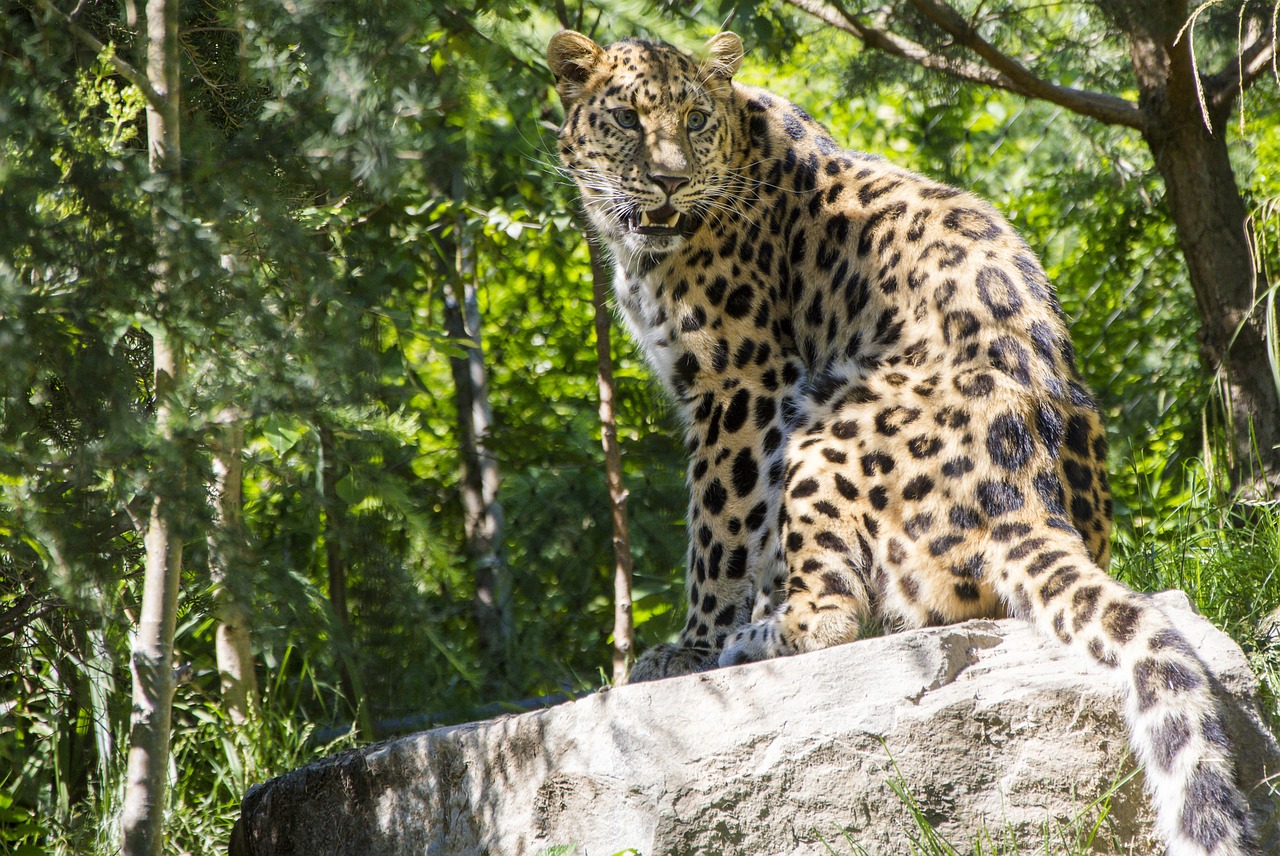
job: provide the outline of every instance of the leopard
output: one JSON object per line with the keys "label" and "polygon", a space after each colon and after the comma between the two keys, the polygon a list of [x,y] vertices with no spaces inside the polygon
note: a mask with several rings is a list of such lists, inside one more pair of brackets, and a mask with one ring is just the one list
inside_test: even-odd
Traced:
{"label": "leopard", "polygon": [[546,55],[565,114],[556,138],[560,167],[576,186],[586,225],[612,257],[614,306],[681,417],[688,456],[687,619],[676,641],[649,649],[633,666],[632,683],[809,652],[854,641],[877,626],[890,632],[984,618],[1020,617],[1087,660],[1121,686],[1132,748],[1145,769],[1158,833],[1173,856],[1230,856],[1255,852],[1253,823],[1237,776],[1233,744],[1208,671],[1174,618],[1107,573],[1113,504],[1108,485],[1106,435],[1098,405],[1083,378],[1059,298],[1036,254],[1003,216],[976,196],[895,165],[881,156],[844,149],[809,113],[778,95],[734,81],[746,54],[740,37],[718,33],[696,54],[640,37],[603,45],[569,29],[552,37]]}

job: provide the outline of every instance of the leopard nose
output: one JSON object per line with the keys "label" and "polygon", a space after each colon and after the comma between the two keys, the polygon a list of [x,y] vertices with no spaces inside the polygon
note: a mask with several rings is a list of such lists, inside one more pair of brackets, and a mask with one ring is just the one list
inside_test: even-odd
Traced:
{"label": "leopard nose", "polygon": [[663,188],[669,197],[689,182],[688,176],[676,176],[656,174],[652,173],[648,175],[649,179]]}

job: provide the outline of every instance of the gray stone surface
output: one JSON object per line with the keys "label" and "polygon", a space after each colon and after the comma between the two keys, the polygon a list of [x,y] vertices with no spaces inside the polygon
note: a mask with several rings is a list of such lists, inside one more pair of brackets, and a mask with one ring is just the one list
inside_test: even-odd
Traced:
{"label": "gray stone surface", "polygon": [[[857,853],[843,832],[870,854],[905,854],[914,829],[908,807],[890,785],[900,780],[939,833],[965,851],[985,824],[996,842],[1016,838],[1024,852],[1040,853],[1047,831],[1054,837],[1102,794],[1131,770],[1118,693],[1105,677],[1018,621],[974,622],[871,639],[816,653],[602,692],[544,711],[426,732],[325,759],[250,790],[231,845],[232,856],[456,854],[534,854],[554,845],[575,845],[578,856],[608,856],[632,848],[642,854],[804,854]],[[1189,610],[1190,639],[1215,674],[1227,700],[1230,731],[1244,750],[1244,774],[1251,784],[1280,771],[1280,751],[1257,715],[1256,683],[1238,646]],[[1095,852],[1161,853],[1151,834],[1141,772],[1114,791],[1109,819],[1094,843]],[[1272,852],[1278,852],[1275,796],[1262,784],[1251,795]],[[1168,611],[1188,609],[1181,593],[1166,593],[1158,598]]]}

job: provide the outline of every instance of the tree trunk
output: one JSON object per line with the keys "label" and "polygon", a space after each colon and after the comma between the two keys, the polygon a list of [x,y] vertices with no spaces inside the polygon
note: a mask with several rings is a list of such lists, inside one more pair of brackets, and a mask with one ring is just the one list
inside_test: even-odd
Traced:
{"label": "tree trunk", "polygon": [[1280,394],[1271,371],[1262,297],[1269,288],[1254,263],[1246,207],[1238,191],[1226,143],[1227,110],[1206,117],[1197,90],[1197,72],[1188,37],[1176,38],[1183,19],[1176,15],[1163,21],[1153,15],[1132,22],[1131,53],[1140,91],[1140,104],[1151,118],[1143,134],[1166,185],[1168,202],[1202,320],[1201,353],[1206,366],[1217,374],[1230,441],[1229,476],[1238,499],[1246,503],[1280,499]]}
{"label": "tree trunk", "polygon": [[608,306],[610,270],[605,261],[602,249],[594,238],[588,237],[588,243],[593,283],[593,298],[600,399],[599,410],[607,487],[609,493],[614,552],[614,585],[615,601],[613,639],[613,681],[615,685],[625,683],[635,657],[632,588],[633,566],[626,504],[629,495],[623,483],[621,453],[617,437],[611,352],[610,329],[611,318]]}
{"label": "tree trunk", "polygon": [[258,689],[252,652],[250,615],[242,600],[237,578],[243,572],[245,557],[245,539],[241,516],[244,431],[242,423],[234,422],[226,428],[224,436],[216,441],[213,462],[214,525],[208,540],[210,573],[214,587],[214,613],[218,623],[215,639],[215,654],[219,672],[223,704],[233,723],[241,724],[258,711]]}
{"label": "tree trunk", "polygon": [[[171,706],[176,682],[173,664],[173,648],[183,546],[173,530],[172,503],[157,487],[181,479],[181,472],[155,477],[150,513],[144,539],[146,556],[144,583],[137,630],[132,648],[133,704],[121,825],[124,856],[160,856],[164,841],[164,815],[170,744]],[[180,187],[180,165],[178,37],[178,0],[147,0],[147,78],[157,97],[147,108],[150,171],[166,177],[172,190]],[[173,444],[174,396],[183,371],[181,351],[163,328],[153,331],[156,427],[162,439]],[[160,295],[175,286],[173,230],[163,206],[157,205],[154,213],[158,252],[152,289]]]}
{"label": "tree trunk", "polygon": [[334,634],[335,650],[342,692],[355,713],[353,728],[359,737],[373,738],[372,715],[363,696],[361,683],[355,670],[352,643],[353,638],[347,602],[347,564],[342,542],[345,525],[344,508],[335,488],[339,479],[336,457],[336,441],[331,427],[321,419],[319,424],[321,489],[324,514],[323,534],[325,547],[329,600],[335,621]]}
{"label": "tree trunk", "polygon": [[[173,655],[182,548],[167,519],[168,502],[158,497],[153,500],[145,540],[146,557],[143,595],[132,655],[133,702],[122,821],[123,851],[126,856],[160,856],[164,839],[163,827],[169,754],[172,699],[176,684]],[[160,388],[162,347],[156,346],[157,392]]]}
{"label": "tree trunk", "polygon": [[[460,215],[456,227],[456,275],[447,285],[444,296],[446,332],[465,353],[451,358],[462,469],[461,489],[464,511],[464,532],[475,583],[473,610],[491,692],[501,692],[509,687],[512,665],[514,629],[511,600],[511,580],[503,546],[503,513],[498,497],[500,479],[497,461],[486,449],[492,428],[492,413],[489,403],[475,272],[474,248]],[[461,173],[454,172],[454,199],[462,200]]]}
{"label": "tree trunk", "polygon": [[1201,353],[1206,366],[1216,371],[1230,441],[1229,478],[1239,501],[1250,503],[1280,499],[1280,398],[1271,369],[1262,298],[1269,286],[1255,272],[1246,223],[1247,213],[1232,178],[1226,145],[1220,136],[1209,137],[1184,124],[1166,139],[1155,135],[1148,139],[1158,168],[1165,179],[1170,208],[1202,318]]}

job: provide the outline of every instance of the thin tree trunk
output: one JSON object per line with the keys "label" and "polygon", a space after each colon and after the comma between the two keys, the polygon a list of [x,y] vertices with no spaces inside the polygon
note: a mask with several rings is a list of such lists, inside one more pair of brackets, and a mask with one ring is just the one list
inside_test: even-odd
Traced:
{"label": "thin tree trunk", "polygon": [[[182,550],[167,518],[168,502],[158,497],[153,500],[144,542],[146,554],[143,596],[131,661],[133,701],[122,824],[123,852],[128,856],[159,856],[165,838],[163,826],[170,741],[171,708],[176,682],[173,664],[173,650]],[[161,347],[156,346],[157,376],[161,370]]]}
{"label": "thin tree trunk", "polygon": [[623,480],[620,446],[618,442],[615,412],[610,332],[611,319],[608,304],[610,270],[605,261],[602,249],[593,237],[588,242],[593,283],[593,296],[600,399],[599,412],[605,461],[606,481],[609,493],[614,553],[614,580],[613,681],[615,685],[625,683],[631,666],[635,659],[632,584],[633,566],[626,504],[628,496]]}
{"label": "thin tree trunk", "polygon": [[[592,236],[591,229],[582,229],[587,236],[593,284],[593,298],[600,398],[599,412],[610,506],[615,561],[614,576],[613,683],[617,685],[625,682],[635,658],[633,602],[632,586],[633,566],[626,503],[629,495],[622,478],[621,452],[617,437],[611,352],[610,327],[611,319],[608,307],[609,284],[612,273],[600,245]],[[557,1],[555,8],[560,25],[569,29],[581,29],[585,4],[579,7],[577,21],[570,21],[565,4]]]}
{"label": "thin tree trunk", "polygon": [[[132,651],[133,704],[122,816],[123,853],[127,856],[160,856],[164,841],[164,814],[170,745],[171,705],[176,682],[173,664],[173,648],[183,546],[173,530],[171,500],[157,489],[153,496],[144,540],[146,557],[144,583],[137,630]],[[179,125],[178,0],[147,0],[147,78],[157,97],[147,103],[150,171],[168,177],[170,189],[179,187],[181,147]],[[174,396],[183,371],[183,360],[179,348],[162,328],[153,332],[156,426],[163,440],[173,443]],[[175,249],[168,217],[159,205],[154,216],[159,254],[152,288],[161,295],[173,287]],[[181,473],[168,473],[156,483],[170,482]]]}
{"label": "thin tree trunk", "polygon": [[[463,468],[461,489],[464,511],[464,532],[475,583],[473,607],[491,693],[508,689],[512,667],[514,627],[510,573],[503,546],[504,532],[503,510],[498,499],[500,476],[497,461],[487,449],[493,422],[489,400],[482,340],[482,324],[475,278],[474,247],[460,215],[456,231],[456,276],[449,282],[444,295],[446,332],[464,350],[464,355],[451,358],[460,449]],[[453,176],[455,200],[464,198],[460,171]]]}
{"label": "thin tree trunk", "polygon": [[318,430],[320,442],[321,459],[320,463],[322,498],[326,519],[324,528],[328,591],[331,607],[338,622],[345,629],[349,624],[349,616],[346,599],[346,564],[340,540],[343,521],[343,513],[336,488],[338,478],[336,460],[335,440],[331,427],[322,423]]}
{"label": "thin tree trunk", "polygon": [[322,499],[325,515],[323,528],[330,604],[336,622],[335,639],[340,684],[348,702],[356,713],[354,726],[358,736],[373,737],[372,714],[363,696],[361,683],[353,666],[352,633],[347,602],[347,563],[342,541],[345,524],[344,508],[335,488],[339,479],[336,458],[336,441],[331,427],[321,420],[318,430],[321,454],[320,467]]}
{"label": "thin tree trunk", "polygon": [[214,613],[218,623],[215,638],[215,654],[219,673],[223,703],[233,723],[243,723],[258,711],[258,688],[252,651],[250,615],[242,600],[236,577],[243,572],[245,557],[245,541],[242,520],[242,486],[244,430],[240,422],[232,422],[216,443],[213,460],[214,526],[208,540],[210,573],[214,587]]}

